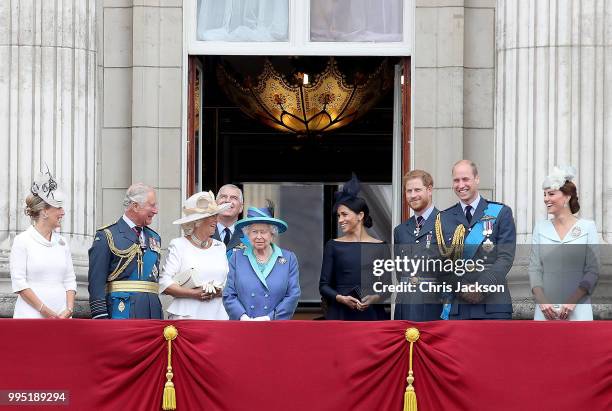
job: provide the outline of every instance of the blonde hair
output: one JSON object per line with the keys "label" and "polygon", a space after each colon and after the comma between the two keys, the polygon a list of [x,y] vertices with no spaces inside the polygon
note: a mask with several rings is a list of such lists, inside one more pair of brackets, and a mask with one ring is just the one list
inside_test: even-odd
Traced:
{"label": "blonde hair", "polygon": [[33,222],[37,221],[40,217],[42,211],[51,207],[51,206],[46,203],[40,196],[31,194],[26,197],[25,203],[26,201],[26,206],[24,210],[25,214],[30,217]]}
{"label": "blonde hair", "polygon": [[183,231],[185,235],[192,235],[196,227],[198,227],[203,221],[203,219],[199,219],[194,221],[183,224],[181,224],[181,228]]}

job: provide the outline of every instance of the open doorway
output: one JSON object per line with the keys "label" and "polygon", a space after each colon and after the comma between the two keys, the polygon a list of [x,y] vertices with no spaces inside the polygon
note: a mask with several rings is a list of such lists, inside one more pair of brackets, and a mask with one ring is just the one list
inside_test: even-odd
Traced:
{"label": "open doorway", "polygon": [[[390,243],[392,228],[392,198],[394,189],[394,148],[394,118],[397,122],[397,92],[392,85],[376,96],[376,102],[360,117],[335,130],[318,133],[303,133],[282,131],[254,118],[229,95],[220,76],[220,67],[230,67],[241,74],[240,81],[244,82],[248,77],[256,79],[267,61],[286,76],[307,72],[313,76],[328,63],[329,57],[313,56],[303,57],[281,56],[268,57],[256,56],[195,56],[190,59],[190,108],[188,163],[188,191],[217,190],[222,184],[233,183],[243,188],[245,195],[245,206],[262,206],[267,198],[275,201],[278,216],[288,222],[290,228],[279,240],[280,245],[295,252],[299,259],[302,294],[300,305],[301,309],[319,307],[318,284],[323,248],[326,241],[338,235],[338,226],[332,212],[335,191],[355,173],[362,182],[362,195],[369,204],[374,221],[372,234]],[[384,60],[392,67],[398,64],[406,64],[403,58],[391,57],[337,57],[337,65],[348,77],[373,72]],[[399,137],[407,143],[408,135]],[[407,167],[408,158],[402,161]]]}

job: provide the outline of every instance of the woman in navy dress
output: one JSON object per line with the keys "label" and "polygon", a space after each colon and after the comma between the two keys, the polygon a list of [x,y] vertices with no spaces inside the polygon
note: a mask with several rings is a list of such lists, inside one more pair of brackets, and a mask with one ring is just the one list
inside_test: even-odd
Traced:
{"label": "woman in navy dress", "polygon": [[382,296],[373,293],[370,281],[372,277],[372,260],[378,258],[389,258],[389,251],[383,242],[369,235],[366,229],[372,227],[373,222],[366,201],[357,195],[360,190],[359,182],[354,175],[350,182],[345,184],[341,192],[336,193],[336,202],[333,209],[338,218],[338,223],[343,234],[340,238],[330,240],[325,244],[319,288],[326,309],[325,316],[326,320],[355,320],[360,321],[389,319],[384,308]]}

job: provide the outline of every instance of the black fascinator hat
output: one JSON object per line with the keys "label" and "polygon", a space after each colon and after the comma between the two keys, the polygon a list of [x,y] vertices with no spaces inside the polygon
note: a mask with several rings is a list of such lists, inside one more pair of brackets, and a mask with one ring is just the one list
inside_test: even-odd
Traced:
{"label": "black fascinator hat", "polygon": [[366,228],[370,228],[373,224],[371,216],[369,214],[369,208],[365,200],[358,196],[361,189],[361,184],[354,172],[352,174],[352,178],[344,184],[342,190],[335,193],[335,202],[333,208],[333,213],[336,214],[339,206],[344,205],[352,211],[358,214],[363,211],[364,215],[363,223]]}

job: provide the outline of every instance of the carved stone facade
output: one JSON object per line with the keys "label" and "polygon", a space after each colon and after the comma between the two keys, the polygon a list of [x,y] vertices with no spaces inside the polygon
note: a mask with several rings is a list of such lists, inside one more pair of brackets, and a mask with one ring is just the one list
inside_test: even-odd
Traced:
{"label": "carved stone facade", "polygon": [[[88,248],[96,226],[113,222],[122,214],[121,199],[132,181],[143,181],[157,188],[160,213],[154,224],[166,242],[179,234],[170,222],[180,214],[182,193],[186,84],[183,0],[15,0],[0,2],[0,163],[4,168],[0,175],[0,316],[11,316],[14,297],[10,291],[8,257],[12,238],[30,224],[23,212],[23,203],[33,176],[45,162],[61,182],[69,198],[62,230],[69,238],[79,279],[79,315],[87,315],[86,269]],[[604,1],[474,0],[415,0],[415,25],[413,110],[415,167],[431,170],[436,182],[435,203],[444,209],[456,201],[451,185],[451,166],[457,159],[471,158],[479,165],[483,195],[506,203],[514,209],[520,243],[528,243],[534,222],[545,217],[539,184],[554,164],[570,163],[577,167],[583,217],[594,219],[607,242],[612,235],[612,172],[612,111],[610,107],[612,67],[612,11]],[[526,273],[527,255],[524,247],[509,277],[519,319],[534,315]],[[609,293],[612,287],[609,276],[602,278],[598,292]],[[600,318],[612,318],[608,305],[595,308]],[[610,260],[604,260],[605,271],[610,273]]]}

